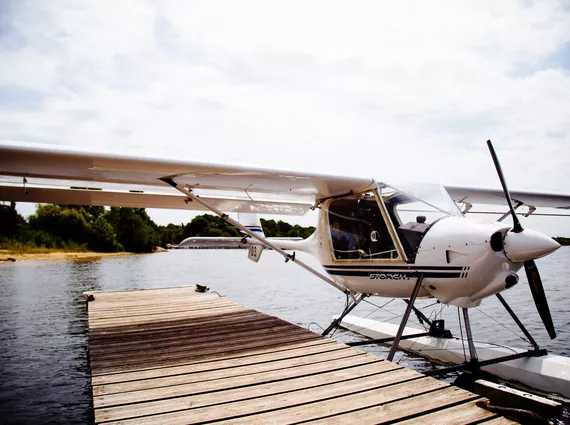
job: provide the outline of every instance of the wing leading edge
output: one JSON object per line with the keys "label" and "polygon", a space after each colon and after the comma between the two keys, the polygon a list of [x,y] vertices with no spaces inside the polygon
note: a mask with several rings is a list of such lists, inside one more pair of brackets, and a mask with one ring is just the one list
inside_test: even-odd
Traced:
{"label": "wing leading edge", "polygon": [[188,206],[183,197],[159,179],[167,177],[182,185],[188,185],[200,196],[227,212],[303,215],[317,199],[368,189],[376,184],[374,179],[336,176],[265,169],[261,168],[187,161],[177,161],[82,151],[71,148],[8,142],[0,142],[0,177],[0,200],[23,202],[48,202],[93,205],[128,206],[154,208],[201,209],[195,205]]}

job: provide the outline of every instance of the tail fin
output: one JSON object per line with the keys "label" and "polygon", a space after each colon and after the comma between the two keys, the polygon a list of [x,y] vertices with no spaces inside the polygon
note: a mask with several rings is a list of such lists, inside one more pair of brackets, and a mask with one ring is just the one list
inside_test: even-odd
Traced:
{"label": "tail fin", "polygon": [[265,237],[258,215],[253,213],[238,213],[238,220],[240,224],[241,224],[249,230],[258,234],[263,237]]}
{"label": "tail fin", "polygon": [[[250,231],[255,233],[262,237],[266,237],[261,226],[260,220],[257,214],[249,213],[242,213],[238,215],[238,221],[245,227]],[[248,258],[254,262],[258,262],[264,249],[263,245],[259,244],[259,241],[254,241],[258,243],[249,246],[248,253]],[[248,239],[248,241],[252,241],[252,239]]]}

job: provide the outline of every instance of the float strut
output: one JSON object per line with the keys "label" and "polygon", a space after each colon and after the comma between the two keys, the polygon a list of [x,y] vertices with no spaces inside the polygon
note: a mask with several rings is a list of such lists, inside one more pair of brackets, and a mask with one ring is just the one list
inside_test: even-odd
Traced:
{"label": "float strut", "polygon": [[535,351],[540,349],[539,346],[519,319],[503,297],[498,292],[496,295],[499,300],[504,307],[511,316],[515,322],[517,324],[528,340],[533,346]]}
{"label": "float strut", "polygon": [[413,305],[417,297],[420,288],[423,281],[424,275],[420,274],[418,278],[407,306],[403,316],[398,330],[390,349],[387,359],[388,361],[392,361],[404,331],[406,325],[413,307]]}
{"label": "float strut", "polygon": [[[414,306],[412,306],[412,308],[414,312],[417,316],[420,323],[421,324],[423,324],[423,322],[427,323],[431,328],[432,324],[432,323],[426,315],[425,317],[425,314]],[[405,301],[408,305],[410,302],[410,300],[406,299],[404,299],[404,303]]]}
{"label": "float strut", "polygon": [[345,308],[338,318],[334,319],[329,326],[325,329],[321,335],[325,336],[333,329],[339,325],[343,318],[353,310],[367,295],[361,293],[359,296],[353,297],[349,304]]}
{"label": "float strut", "polygon": [[470,323],[468,309],[466,308],[462,308],[463,316],[465,325],[468,344],[470,355],[470,364],[476,371],[480,368],[476,350],[474,345],[472,333]]}

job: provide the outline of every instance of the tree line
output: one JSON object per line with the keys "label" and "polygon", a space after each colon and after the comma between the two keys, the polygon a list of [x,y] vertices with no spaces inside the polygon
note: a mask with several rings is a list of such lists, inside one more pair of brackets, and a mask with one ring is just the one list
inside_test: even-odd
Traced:
{"label": "tree line", "polygon": [[[14,248],[40,247],[71,250],[87,250],[99,252],[150,252],[158,246],[176,245],[187,237],[200,236],[239,237],[243,233],[216,216],[206,214],[198,216],[186,224],[170,224],[163,226],[155,224],[143,208],[112,207],[108,209],[103,207],[47,204],[39,204],[34,214],[25,219],[17,212],[15,202],[8,205],[0,205],[0,248],[10,247]],[[309,237],[314,231],[314,227],[304,227],[280,221],[260,219],[266,236],[271,237]]]}

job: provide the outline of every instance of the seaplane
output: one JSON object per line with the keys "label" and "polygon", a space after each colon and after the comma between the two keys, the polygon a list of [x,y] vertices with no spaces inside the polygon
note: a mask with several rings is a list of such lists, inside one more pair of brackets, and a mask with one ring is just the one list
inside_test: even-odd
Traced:
{"label": "seaplane", "polygon": [[[457,307],[462,313],[471,360],[463,367],[475,370],[481,367],[472,335],[469,311],[488,297],[497,296],[515,322],[533,345],[534,349],[485,361],[495,363],[545,355],[500,293],[518,284],[521,268],[525,271],[534,302],[550,338],[555,338],[556,334],[542,281],[535,260],[559,249],[559,244],[550,237],[522,226],[516,210],[525,207],[529,216],[538,208],[570,210],[570,195],[514,191],[509,190],[492,142],[487,143],[502,189],[488,189],[429,184],[397,185],[370,177],[337,176],[198,162],[167,160],[79,150],[74,148],[3,141],[0,145],[0,201],[154,208],[166,208],[210,211],[241,230],[244,235],[242,243],[248,247],[250,260],[258,261],[264,248],[270,248],[292,264],[296,264],[346,295],[346,307],[322,333],[327,335],[365,298],[373,296],[405,299],[407,306],[398,329],[392,338],[388,360],[392,359],[401,340],[411,312],[421,313],[414,306],[416,299],[430,297],[443,304]],[[319,212],[315,232],[308,239],[273,241],[265,237],[258,221],[251,218],[261,215],[304,215],[310,210]],[[476,221],[466,217],[474,204],[507,206],[508,210],[496,221]],[[322,265],[325,273],[310,266],[295,255],[299,251],[314,255]],[[431,336],[442,337],[442,323],[434,323],[429,332]],[[233,219],[234,213],[243,214],[244,220]],[[512,219],[512,225],[502,222],[507,216]]]}

